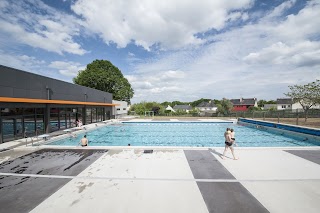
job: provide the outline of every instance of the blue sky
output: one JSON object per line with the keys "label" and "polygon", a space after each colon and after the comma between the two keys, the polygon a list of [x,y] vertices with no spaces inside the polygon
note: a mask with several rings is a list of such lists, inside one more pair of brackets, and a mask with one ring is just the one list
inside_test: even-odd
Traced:
{"label": "blue sky", "polygon": [[202,98],[220,99],[224,97],[228,98],[251,97],[268,100],[285,97],[283,93],[288,92],[288,85],[308,83],[320,78],[320,0],[311,1],[295,0],[284,1],[274,0],[239,0],[235,1],[215,0],[165,0],[161,1],[151,0],[116,0],[22,0],[16,1],[0,0],[0,64],[16,68],[69,82],[89,63],[96,59],[104,59],[110,61],[119,68],[131,84],[135,92],[132,102],[149,101],[192,101]]}

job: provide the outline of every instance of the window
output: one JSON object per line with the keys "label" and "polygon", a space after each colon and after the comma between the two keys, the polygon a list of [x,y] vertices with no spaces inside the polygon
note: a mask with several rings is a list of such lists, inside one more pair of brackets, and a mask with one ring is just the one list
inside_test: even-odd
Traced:
{"label": "window", "polygon": [[117,107],[117,111],[120,111],[122,109],[118,108]]}
{"label": "window", "polygon": [[126,108],[123,108],[123,110],[126,110]]}
{"label": "window", "polygon": [[282,105],[282,109],[283,107],[285,110],[286,106],[287,105]]}

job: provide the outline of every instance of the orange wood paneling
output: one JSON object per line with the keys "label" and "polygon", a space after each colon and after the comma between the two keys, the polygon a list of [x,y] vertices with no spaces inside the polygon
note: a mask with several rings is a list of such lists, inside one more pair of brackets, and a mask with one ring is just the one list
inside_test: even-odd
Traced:
{"label": "orange wood paneling", "polygon": [[73,105],[83,105],[102,106],[117,106],[121,104],[104,103],[94,102],[84,102],[74,101],[58,100],[54,100],[38,99],[20,98],[2,97],[0,97],[0,102],[19,103],[31,103],[50,104],[54,104]]}

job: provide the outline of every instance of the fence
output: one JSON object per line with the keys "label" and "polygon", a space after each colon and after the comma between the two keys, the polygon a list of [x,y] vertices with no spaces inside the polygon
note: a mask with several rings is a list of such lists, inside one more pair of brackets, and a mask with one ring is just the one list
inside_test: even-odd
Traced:
{"label": "fence", "polygon": [[237,118],[241,117],[244,118],[249,118],[259,120],[271,121],[279,123],[283,123],[299,125],[314,127],[320,128],[320,110],[318,109],[313,109],[308,111],[307,116],[307,120],[305,113],[302,111],[283,110],[273,111],[264,111],[242,112],[236,112],[230,113],[230,115],[229,116]]}

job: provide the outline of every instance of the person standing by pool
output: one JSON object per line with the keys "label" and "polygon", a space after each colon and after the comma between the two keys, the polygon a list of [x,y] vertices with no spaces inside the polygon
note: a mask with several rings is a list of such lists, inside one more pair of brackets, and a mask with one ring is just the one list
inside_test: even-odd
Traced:
{"label": "person standing by pool", "polygon": [[80,143],[82,147],[87,146],[88,146],[88,138],[87,140],[86,135],[84,135],[84,137],[80,140],[79,145]]}
{"label": "person standing by pool", "polygon": [[235,140],[235,133],[234,129],[231,128],[230,130],[231,132],[231,138],[233,141],[233,143],[236,147],[237,145],[237,144]]}
{"label": "person standing by pool", "polygon": [[238,160],[238,158],[236,158],[234,152],[234,148],[232,146],[234,142],[231,138],[231,132],[229,128],[226,129],[228,130],[224,133],[225,139],[225,149],[222,156],[220,157],[223,159],[225,159],[225,155],[229,147],[230,148],[231,152],[233,156],[234,160]]}

